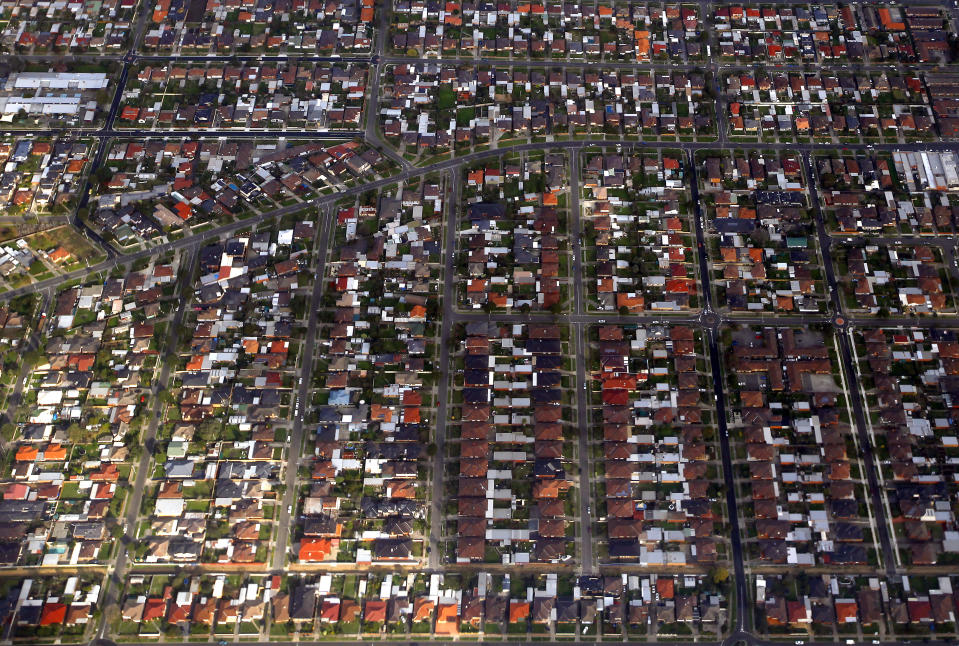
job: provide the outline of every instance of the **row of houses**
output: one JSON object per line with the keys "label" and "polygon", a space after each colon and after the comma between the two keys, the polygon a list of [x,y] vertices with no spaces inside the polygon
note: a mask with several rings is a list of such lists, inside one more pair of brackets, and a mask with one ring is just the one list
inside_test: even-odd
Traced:
{"label": "row of houses", "polygon": [[310,486],[302,502],[302,534],[297,555],[300,562],[349,560],[359,563],[419,563],[424,556],[423,525],[426,514],[427,489],[423,483],[435,403],[430,372],[435,369],[436,351],[434,340],[438,313],[443,214],[447,211],[446,187],[430,179],[385,188],[373,203],[357,202],[339,209],[335,215],[337,244],[328,269],[325,306],[332,316],[323,329],[319,355],[326,368],[322,381],[325,403],[318,408],[313,443]]}
{"label": "row of houses", "polygon": [[274,140],[253,141],[199,140],[170,141],[156,138],[137,141],[121,140],[113,143],[103,163],[113,172],[109,179],[98,184],[93,198],[98,208],[93,211],[92,221],[123,245],[156,238],[165,232],[195,225],[216,217],[236,215],[248,209],[276,207],[286,199],[303,199],[325,189],[341,189],[350,184],[371,178],[384,159],[380,154],[355,142],[332,145],[317,143],[295,145]]}
{"label": "row of houses", "polygon": [[859,502],[865,495],[862,468],[857,455],[847,451],[850,426],[844,415],[846,405],[829,340],[825,333],[802,328],[742,327],[730,332],[726,360],[734,389],[731,424],[742,432],[745,457],[735,467],[740,485],[741,513],[750,533],[745,558],[772,564],[808,566],[827,564],[838,568],[868,564],[875,541],[868,518],[861,516]]}
{"label": "row of houses", "polygon": [[883,494],[887,499],[892,522],[903,529],[892,538],[904,561],[912,565],[927,565],[949,562],[959,547],[959,535],[953,510],[957,494],[956,482],[949,474],[951,455],[957,445],[955,430],[958,417],[956,404],[959,385],[959,345],[954,329],[907,329],[900,330],[867,329],[857,333],[858,368],[869,389],[865,400],[877,437],[882,436],[881,454],[884,460],[881,466],[885,483]]}
{"label": "row of houses", "polygon": [[0,603],[0,614],[11,637],[23,639],[37,639],[44,635],[68,639],[76,635],[82,635],[87,626],[94,624],[102,590],[101,585],[90,577],[81,575],[64,577],[28,577],[13,583],[5,597]]}
{"label": "row of houses", "polygon": [[720,303],[734,311],[783,311],[818,312],[823,309],[824,291],[822,277],[818,276],[812,220],[810,216],[806,182],[797,155],[728,154],[721,157],[710,156],[704,159],[701,191],[707,201],[708,231],[718,244],[719,255],[713,262],[711,269],[720,288]]}
{"label": "row of houses", "polygon": [[[361,119],[366,87],[367,67],[353,64],[324,66],[282,65],[276,66],[265,65],[144,67],[139,70],[136,81],[125,88],[119,118],[121,126],[157,125],[161,127],[215,128],[314,127],[321,129],[356,128]],[[167,92],[183,98],[179,101],[164,101]]]}
{"label": "row of houses", "polygon": [[144,47],[155,50],[184,52],[213,51],[221,53],[275,50],[282,48],[287,52],[358,53],[370,52],[373,40],[374,0],[345,0],[334,2],[322,2],[318,0],[284,0],[278,4],[264,5],[249,1],[243,2],[215,0],[193,3],[182,0],[159,0],[153,9],[150,28],[144,35]]}
{"label": "row of houses", "polygon": [[[771,74],[743,72],[726,76],[730,131],[739,134],[761,132],[809,135],[848,134],[887,135],[908,138],[923,138],[937,123],[934,110],[929,105],[923,76],[917,75],[903,77],[884,73],[871,76],[777,73]],[[943,134],[948,136],[952,126],[947,123],[939,124]]]}
{"label": "row of houses", "polygon": [[899,576],[890,578],[817,575],[802,578],[798,595],[790,593],[787,582],[780,576],[756,576],[756,605],[764,620],[766,630],[771,633],[803,633],[836,630],[839,635],[854,634],[858,627],[865,634],[906,634],[925,631],[950,630],[954,625],[959,608],[953,588],[953,579],[948,576]]}
{"label": "row of houses", "polygon": [[637,135],[641,133],[669,135],[708,132],[713,129],[712,106],[703,100],[707,76],[700,72],[649,73],[615,70],[601,72],[588,69],[523,69],[515,67],[479,67],[421,63],[396,65],[386,70],[387,85],[381,88],[380,104],[376,107],[386,139],[412,152],[426,150],[446,151],[460,145],[540,135],[568,135],[594,133]]}
{"label": "row of houses", "polygon": [[583,166],[581,184],[588,192],[583,202],[588,239],[595,248],[595,262],[591,267],[595,277],[594,289],[590,289],[599,310],[634,312],[649,310],[676,311],[697,306],[696,272],[693,260],[691,231],[685,208],[687,198],[683,156],[666,151],[660,155],[588,154]]}
{"label": "row of houses", "polygon": [[927,314],[944,312],[955,309],[951,286],[940,277],[940,271],[945,270],[940,250],[927,246],[900,246],[892,247],[885,244],[868,244],[862,247],[851,247],[846,250],[847,275],[852,283],[847,288],[847,293],[851,293],[858,307],[876,315],[881,307],[892,314]]}
{"label": "row of houses", "polygon": [[829,228],[843,235],[869,236],[905,232],[927,235],[949,235],[954,231],[959,218],[959,212],[954,205],[956,158],[947,153],[907,153],[895,151],[890,155],[821,156],[815,158],[816,172],[820,186],[821,204]]}
{"label": "row of houses", "polygon": [[36,211],[46,210],[57,204],[68,204],[77,198],[80,188],[80,181],[87,166],[91,150],[90,144],[80,141],[12,138],[0,143],[0,166],[4,169],[0,173],[0,207],[11,210]]}
{"label": "row of houses", "polygon": [[142,415],[158,353],[154,336],[170,308],[166,289],[173,281],[175,266],[170,263],[158,263],[120,278],[109,278],[104,282],[65,289],[57,295],[50,318],[50,335],[25,387],[27,407],[14,437],[11,471],[4,481],[0,515],[6,528],[0,546],[4,563],[48,566],[102,563],[113,553],[106,521],[119,518],[134,452],[131,447],[142,423]]}
{"label": "row of houses", "polygon": [[691,328],[683,326],[626,328],[614,324],[597,327],[598,352],[591,361],[592,392],[598,396],[600,407],[593,419],[601,422],[604,472],[603,487],[609,562],[637,564],[648,567],[711,566],[718,561],[717,538],[724,520],[714,507],[716,492],[710,473],[710,462],[715,459],[707,440],[713,433],[713,415],[702,400],[701,376],[696,365],[701,343]]}
{"label": "row of houses", "polygon": [[562,331],[558,325],[540,324],[497,326],[489,322],[466,323],[464,334],[459,438],[459,466],[457,486],[456,563],[484,562],[523,563],[563,563],[572,558],[573,543],[568,520],[571,480],[567,476],[568,449],[564,447],[563,425],[567,417],[564,394]]}
{"label": "row of houses", "polygon": [[667,4],[663,6],[644,3],[635,4],[615,2],[593,6],[570,3],[529,3],[516,0],[491,4],[468,1],[436,4],[418,0],[393,0],[392,46],[399,51],[415,50],[427,54],[447,53],[451,51],[477,51],[485,55],[504,55],[558,58],[650,61],[656,59],[684,60],[703,57],[705,53],[701,40],[699,8],[695,5]]}
{"label": "row of houses", "polygon": [[181,341],[171,405],[173,411],[159,429],[156,485],[151,489],[142,513],[149,522],[135,550],[135,561],[150,563],[264,563],[267,557],[286,441],[277,428],[287,416],[285,406],[293,381],[291,368],[297,322],[292,303],[302,289],[301,272],[308,264],[314,229],[311,222],[297,222],[293,227],[236,236],[201,248],[197,259],[198,271],[186,326],[191,331]]}
{"label": "row of houses", "polygon": [[565,156],[561,153],[546,153],[544,157],[529,157],[517,163],[466,169],[466,208],[457,235],[459,247],[457,256],[459,272],[466,278],[465,289],[458,292],[459,303],[475,309],[509,308],[554,309],[562,307],[568,287],[568,272],[564,260],[568,253],[568,244],[561,221],[566,216],[559,198],[565,201],[568,182]]}
{"label": "row of houses", "polygon": [[9,18],[0,32],[0,45],[5,51],[33,53],[58,52],[115,51],[129,45],[130,27],[136,4],[135,0],[108,0],[101,3],[88,5],[82,4],[36,3],[31,0],[6,0],[0,4],[0,15]]}
{"label": "row of houses", "polygon": [[870,61],[947,62],[951,59],[950,49],[947,45],[948,19],[937,6],[879,7],[863,4],[801,4],[797,5],[761,7],[732,6],[717,8],[713,15],[719,40],[719,52],[721,56],[748,60],[844,62]]}

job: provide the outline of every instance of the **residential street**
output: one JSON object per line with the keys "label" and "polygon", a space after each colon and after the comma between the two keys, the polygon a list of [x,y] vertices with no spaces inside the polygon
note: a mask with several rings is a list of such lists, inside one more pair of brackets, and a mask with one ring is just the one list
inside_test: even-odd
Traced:
{"label": "residential street", "polygon": [[[142,1],[69,23],[77,8],[19,10],[6,21],[11,105],[0,125],[4,160],[0,306],[5,391],[0,558],[4,644],[345,646],[355,644],[695,644],[703,646],[955,646],[959,609],[959,438],[959,66],[959,2],[756,3],[430,4],[377,0],[297,6]],[[23,316],[9,303],[25,295],[36,312]],[[31,113],[34,98],[52,100],[46,113]],[[24,213],[42,228],[17,232]]]}

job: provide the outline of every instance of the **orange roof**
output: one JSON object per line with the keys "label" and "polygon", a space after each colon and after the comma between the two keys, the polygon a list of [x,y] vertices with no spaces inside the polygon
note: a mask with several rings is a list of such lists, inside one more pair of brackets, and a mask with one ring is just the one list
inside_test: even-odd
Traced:
{"label": "orange roof", "polygon": [[414,622],[425,621],[429,621],[432,615],[435,601],[422,597],[415,599],[414,606],[414,615],[413,620]]}
{"label": "orange roof", "polygon": [[421,305],[416,305],[411,309],[410,314],[410,318],[417,319],[425,319],[426,317],[427,311],[425,307]]}
{"label": "orange roof", "polygon": [[636,378],[632,376],[626,377],[612,377],[606,378],[603,382],[602,387],[604,390],[611,389],[623,389],[632,390],[636,388],[637,382]]}
{"label": "orange roof", "polygon": [[66,619],[67,607],[64,603],[46,603],[43,607],[39,623],[40,626],[44,626],[60,624]]}
{"label": "orange roof", "polygon": [[180,191],[188,188],[193,185],[193,180],[188,177],[183,177],[174,179],[173,188],[176,191]]}
{"label": "orange roof", "polygon": [[528,619],[530,612],[530,603],[524,601],[510,600],[509,618],[509,622],[514,623]]}
{"label": "orange roof", "polygon": [[174,209],[179,217],[184,220],[189,219],[191,215],[191,209],[189,205],[183,202],[178,202],[174,205]]}
{"label": "orange roof", "polygon": [[111,462],[101,463],[100,467],[90,472],[89,477],[91,480],[103,482],[116,482],[119,478],[119,471],[117,465]]}
{"label": "orange roof", "polygon": [[672,599],[674,596],[674,580],[670,577],[659,577],[656,584],[657,591],[662,598],[667,599]]}
{"label": "orange roof", "polygon": [[372,404],[370,411],[370,419],[373,421],[382,421],[388,423],[392,421],[392,416],[393,412],[391,408],[377,404]]}
{"label": "orange roof", "polygon": [[62,461],[66,459],[67,455],[66,448],[58,444],[51,444],[44,449],[43,456],[44,461]]}
{"label": "orange roof", "polygon": [[621,294],[617,294],[617,307],[626,307],[631,311],[641,311],[644,307],[644,298],[640,295],[631,295],[619,293]]}
{"label": "orange roof", "polygon": [[440,604],[437,609],[436,624],[436,628],[435,632],[438,634],[454,634],[458,633],[457,623],[459,618],[456,604]]}
{"label": "orange roof", "polygon": [[81,354],[79,355],[71,355],[69,363],[75,363],[75,366],[78,371],[87,371],[92,368],[95,360],[95,355],[91,354]]}
{"label": "orange roof", "polygon": [[26,462],[30,462],[35,461],[39,453],[37,448],[27,445],[22,445],[18,450],[15,457],[15,461]]}
{"label": "orange roof", "polygon": [[857,622],[857,605],[855,601],[836,601],[835,603],[836,619],[839,624]]}
{"label": "orange roof", "polygon": [[314,561],[323,561],[330,555],[332,548],[331,540],[327,538],[305,538],[301,540],[298,558],[299,562]]}
{"label": "orange roof", "polygon": [[403,419],[405,423],[419,423],[421,420],[421,415],[420,408],[417,406],[404,407]]}
{"label": "orange roof", "polygon": [[159,598],[148,598],[145,603],[142,617],[142,621],[146,622],[161,618],[165,615],[166,607],[166,600]]}
{"label": "orange roof", "polygon": [[364,609],[364,620],[368,622],[382,622],[386,620],[386,611],[387,609],[386,602],[382,600],[369,600],[365,602]]}
{"label": "orange roof", "polygon": [[71,256],[71,253],[63,247],[61,246],[48,254],[50,260],[56,262],[67,259]]}
{"label": "orange roof", "polygon": [[687,293],[689,290],[689,283],[687,279],[671,279],[666,281],[666,292],[671,293]]}
{"label": "orange roof", "polygon": [[555,192],[549,192],[543,194],[542,202],[544,206],[558,206],[558,197]]}

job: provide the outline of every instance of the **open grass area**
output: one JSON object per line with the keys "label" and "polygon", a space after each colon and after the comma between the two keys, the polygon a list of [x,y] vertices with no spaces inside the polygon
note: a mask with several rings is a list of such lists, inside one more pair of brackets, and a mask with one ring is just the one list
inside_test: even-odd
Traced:
{"label": "open grass area", "polygon": [[71,258],[62,263],[63,269],[70,269],[85,263],[95,263],[101,261],[104,256],[95,246],[88,241],[78,232],[69,225],[65,225],[27,236],[25,239],[30,248],[37,251],[51,251],[61,246],[71,254]]}

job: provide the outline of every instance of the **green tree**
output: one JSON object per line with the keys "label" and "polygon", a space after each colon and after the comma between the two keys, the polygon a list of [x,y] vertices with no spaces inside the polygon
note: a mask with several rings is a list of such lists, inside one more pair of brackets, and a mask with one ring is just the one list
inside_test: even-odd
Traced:
{"label": "green tree", "polygon": [[710,575],[712,580],[716,585],[720,585],[726,582],[729,578],[730,574],[729,570],[726,567],[718,566],[711,570]]}

